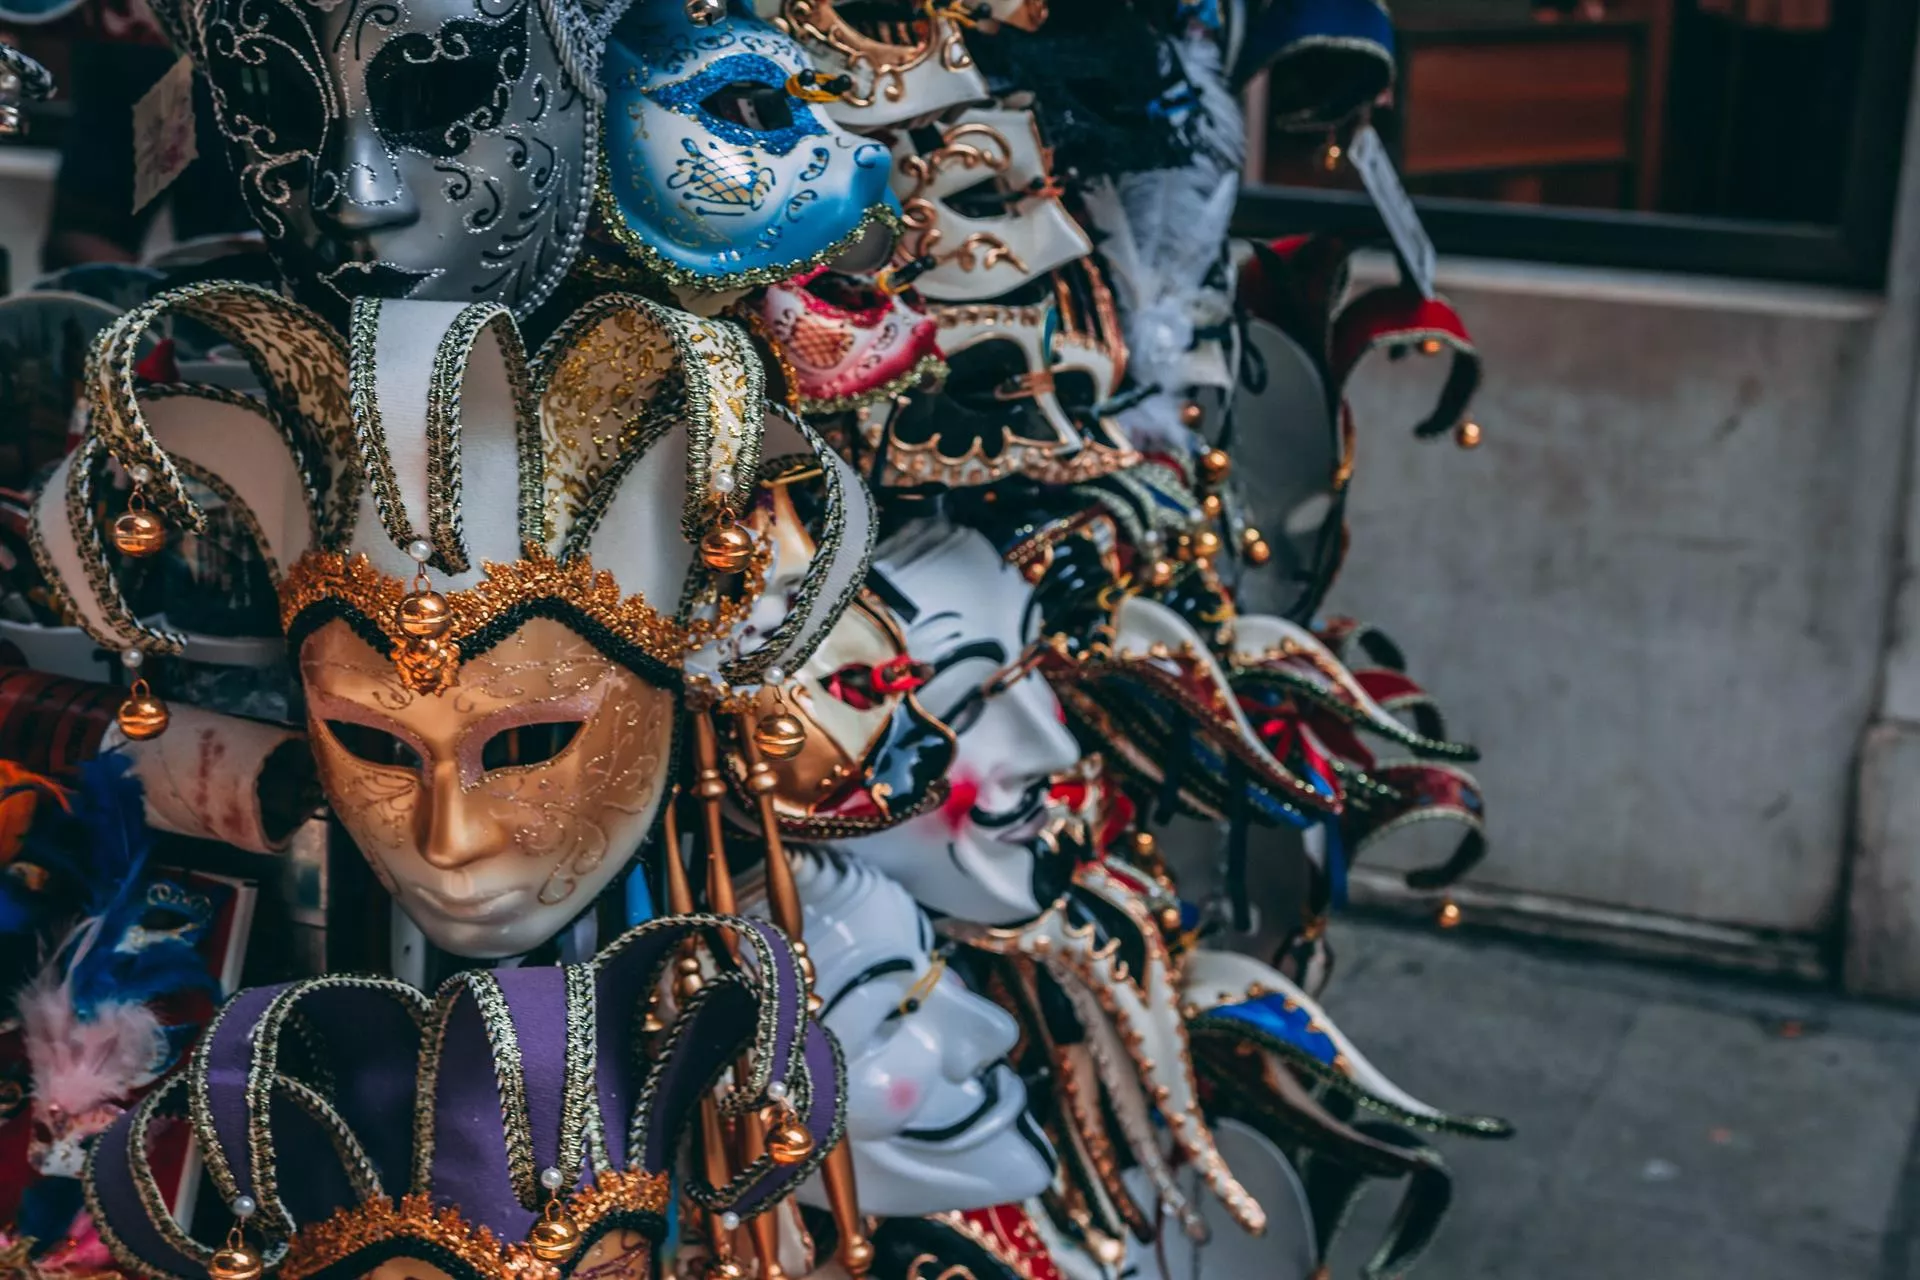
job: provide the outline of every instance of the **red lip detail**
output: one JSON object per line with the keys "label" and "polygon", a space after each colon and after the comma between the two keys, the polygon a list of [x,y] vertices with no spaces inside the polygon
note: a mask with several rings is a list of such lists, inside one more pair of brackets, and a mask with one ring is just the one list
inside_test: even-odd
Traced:
{"label": "red lip detail", "polygon": [[978,781],[970,775],[960,775],[953,779],[948,797],[941,807],[941,812],[951,831],[957,833],[965,823],[978,797],[980,787]]}

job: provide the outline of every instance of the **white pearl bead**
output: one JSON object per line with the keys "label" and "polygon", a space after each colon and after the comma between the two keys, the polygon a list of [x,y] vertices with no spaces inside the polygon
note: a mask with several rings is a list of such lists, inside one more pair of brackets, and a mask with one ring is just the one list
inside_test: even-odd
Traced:
{"label": "white pearl bead", "polygon": [[407,544],[406,553],[411,559],[423,564],[431,558],[432,552],[431,544],[425,538],[416,538]]}
{"label": "white pearl bead", "polygon": [[128,468],[128,475],[134,483],[143,485],[150,482],[153,478],[153,472],[147,464],[137,463]]}
{"label": "white pearl bead", "polygon": [[243,1219],[251,1217],[259,1208],[253,1196],[241,1195],[232,1202],[231,1209],[235,1216]]}
{"label": "white pearl bead", "polygon": [[729,1231],[735,1230],[741,1225],[741,1219],[737,1213],[729,1211],[721,1215],[720,1221],[723,1228]]}
{"label": "white pearl bead", "polygon": [[714,471],[711,481],[712,488],[716,491],[722,493],[730,493],[736,488],[737,482],[735,475],[732,469],[728,467],[721,467]]}
{"label": "white pearl bead", "polygon": [[122,652],[121,659],[123,666],[130,670],[137,670],[143,665],[145,657],[144,652],[137,648],[128,648]]}
{"label": "white pearl bead", "polygon": [[784,668],[778,665],[774,665],[765,670],[765,682],[772,685],[782,685],[786,683],[787,673]]}
{"label": "white pearl bead", "polygon": [[541,1172],[540,1177],[541,1185],[550,1191],[558,1190],[563,1182],[563,1175],[559,1169],[554,1167],[548,1167]]}
{"label": "white pearl bead", "polygon": [[773,1081],[767,1085],[765,1092],[768,1098],[777,1101],[785,1100],[789,1093],[788,1085],[781,1081]]}

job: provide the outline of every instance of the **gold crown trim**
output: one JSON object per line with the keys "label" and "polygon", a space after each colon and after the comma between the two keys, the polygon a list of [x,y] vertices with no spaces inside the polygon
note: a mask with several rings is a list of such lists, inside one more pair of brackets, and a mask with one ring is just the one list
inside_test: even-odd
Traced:
{"label": "gold crown trim", "polygon": [[540,601],[558,601],[600,626],[615,639],[670,667],[678,667],[686,655],[736,627],[761,592],[772,551],[762,540],[746,570],[743,590],[689,623],[661,614],[640,595],[623,595],[611,571],[595,570],[587,556],[562,562],[538,547],[528,547],[520,561],[483,563],[484,578],[472,588],[445,594],[450,625],[443,635],[427,642],[406,635],[397,624],[399,605],[412,588],[404,581],[380,572],[365,555],[311,550],[294,563],[280,585],[281,622],[287,631],[306,610],[327,603],[345,604],[379,629],[390,643],[390,656],[406,685],[416,693],[437,693],[454,684],[464,644],[512,611]]}
{"label": "gold crown trim", "polygon": [[[412,1193],[395,1202],[383,1196],[367,1200],[297,1233],[276,1273],[280,1280],[302,1280],[380,1243],[398,1239],[417,1241],[446,1251],[477,1274],[521,1280],[560,1280],[560,1267],[537,1256],[527,1241],[502,1241],[489,1228],[469,1223],[455,1207],[434,1210],[430,1196]],[[670,1197],[669,1173],[609,1170],[595,1174],[595,1182],[565,1199],[565,1212],[583,1232],[621,1212],[648,1212],[665,1215]]]}
{"label": "gold crown trim", "polygon": [[518,1280],[559,1280],[560,1268],[537,1257],[529,1243],[500,1241],[488,1227],[471,1225],[455,1208],[434,1210],[429,1196],[412,1193],[397,1203],[383,1196],[337,1212],[332,1217],[297,1233],[277,1273],[281,1280],[301,1280],[363,1250],[391,1239],[409,1239],[443,1249],[478,1274],[510,1276]]}

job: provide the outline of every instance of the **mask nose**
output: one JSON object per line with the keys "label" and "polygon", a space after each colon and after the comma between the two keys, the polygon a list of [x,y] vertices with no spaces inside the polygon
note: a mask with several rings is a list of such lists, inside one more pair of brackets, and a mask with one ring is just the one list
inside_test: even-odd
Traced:
{"label": "mask nose", "polygon": [[356,116],[336,123],[322,148],[316,180],[315,218],[324,230],[341,235],[357,235],[415,224],[421,212],[375,129],[364,117]]}
{"label": "mask nose", "polygon": [[1025,776],[1049,776],[1065,771],[1078,763],[1082,756],[1079,744],[1064,724],[1061,705],[1041,675],[1030,673],[1006,690],[996,701],[1005,707],[1005,712],[1021,743],[1021,752],[1008,771]]}
{"label": "mask nose", "polygon": [[497,832],[461,787],[458,763],[452,759],[434,763],[424,803],[416,808],[416,840],[424,861],[438,870],[453,872],[492,856]]}
{"label": "mask nose", "polygon": [[1018,1028],[1011,1016],[992,1003],[966,989],[957,977],[945,977],[935,990],[936,999],[928,1002],[939,1007],[928,1011],[938,1018],[942,1029],[941,1069],[948,1079],[958,1083],[976,1078],[1012,1051],[1018,1041]]}

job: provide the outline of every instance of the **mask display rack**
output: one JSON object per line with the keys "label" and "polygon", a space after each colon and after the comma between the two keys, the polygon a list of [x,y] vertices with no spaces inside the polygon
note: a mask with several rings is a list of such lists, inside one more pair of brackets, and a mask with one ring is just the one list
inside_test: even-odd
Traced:
{"label": "mask display rack", "polygon": [[[202,80],[275,279],[202,261],[153,269],[95,320],[64,443],[0,509],[8,569],[0,626],[0,895],[24,1030],[13,1124],[68,1118],[13,1171],[7,1244],[43,1274],[302,1280],[426,1271],[458,1280],[1187,1276],[1270,1257],[1294,1280],[1321,1276],[1354,1197],[1381,1186],[1402,1200],[1368,1274],[1402,1274],[1430,1240],[1452,1191],[1442,1143],[1505,1136],[1504,1121],[1427,1102],[1395,1084],[1319,1003],[1333,966],[1326,930],[1353,858],[1414,823],[1452,822],[1458,844],[1408,882],[1437,896],[1486,852],[1474,758],[1379,631],[1320,609],[1342,557],[1355,432],[1345,390],[1371,350],[1449,354],[1454,375],[1419,435],[1464,434],[1479,360],[1457,314],[1413,285],[1348,298],[1345,244],[1314,236],[1249,247],[1228,239],[1244,135],[1228,72],[1284,67],[1306,129],[1357,130],[1392,58],[1374,0],[1263,3],[413,0],[384,12],[294,0],[166,0],[154,12]],[[74,1099],[56,1065],[104,1044],[125,1069]]]}

